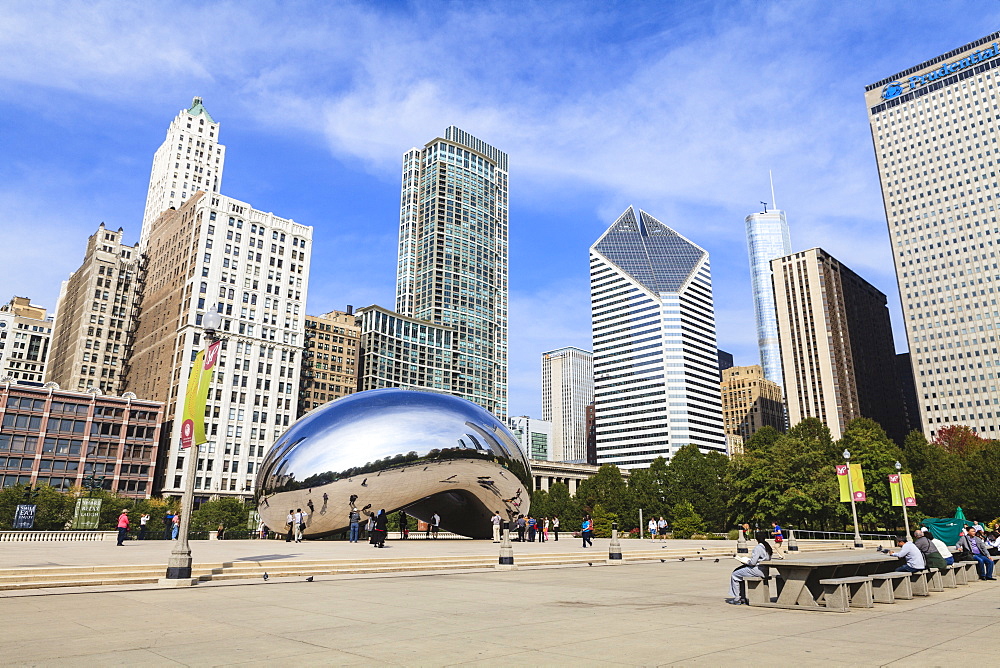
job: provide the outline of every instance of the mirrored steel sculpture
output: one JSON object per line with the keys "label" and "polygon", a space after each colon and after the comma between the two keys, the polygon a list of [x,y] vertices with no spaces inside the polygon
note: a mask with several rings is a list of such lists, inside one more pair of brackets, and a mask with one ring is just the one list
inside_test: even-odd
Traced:
{"label": "mirrored steel sculpture", "polygon": [[272,446],[257,476],[258,505],[261,518],[271,530],[283,532],[289,510],[300,509],[308,513],[305,537],[322,537],[348,530],[351,506],[370,513],[383,509],[389,514],[401,510],[423,521],[430,521],[435,512],[440,516],[442,530],[480,539],[492,536],[491,517],[498,509],[506,522],[529,510],[532,472],[527,458],[504,424],[483,408],[460,397],[418,390],[380,389],[351,394],[314,410],[293,424]]}

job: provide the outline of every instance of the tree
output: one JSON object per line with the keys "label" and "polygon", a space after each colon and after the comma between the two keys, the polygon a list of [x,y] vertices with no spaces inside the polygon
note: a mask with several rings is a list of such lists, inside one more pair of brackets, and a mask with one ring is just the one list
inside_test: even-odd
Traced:
{"label": "tree", "polygon": [[988,441],[978,436],[976,432],[967,425],[951,425],[938,430],[934,443],[942,447],[949,452],[966,458],[986,445]]}
{"label": "tree", "polygon": [[702,518],[695,510],[694,506],[688,501],[680,501],[672,508],[673,522],[673,537],[678,538],[688,539],[697,534],[701,534],[705,532],[705,524]]}
{"label": "tree", "polygon": [[628,484],[633,507],[626,516],[627,520],[623,522],[623,531],[627,523],[629,529],[639,525],[638,517],[632,517],[632,512],[637,513],[640,508],[643,512],[643,518],[645,522],[651,517],[657,517],[661,516],[669,518],[670,514],[670,506],[668,502],[671,493],[669,488],[670,474],[666,460],[661,456],[653,460],[649,467],[644,469],[633,469],[630,473]]}
{"label": "tree", "polygon": [[903,459],[903,451],[886,434],[882,428],[871,419],[862,417],[851,421],[847,426],[838,445],[838,449],[851,451],[851,465],[859,465],[864,471],[867,501],[858,504],[859,523],[874,528],[895,528],[902,525],[901,509],[892,507],[888,476],[896,473],[895,462]]}
{"label": "tree", "polygon": [[193,513],[191,521],[191,531],[216,531],[220,526],[233,531],[247,531],[248,514],[251,509],[243,501],[229,497],[203,503],[200,508]]}
{"label": "tree", "polygon": [[[904,439],[903,452],[907,472],[913,476],[915,494],[920,511],[931,517],[951,517],[957,505],[966,504],[964,493],[966,486],[963,482],[967,477],[968,466],[961,455],[948,451],[944,446],[937,443],[929,443],[921,432],[913,431]],[[986,475],[981,477],[987,479],[992,476]]]}
{"label": "tree", "polygon": [[[57,489],[47,485],[41,485],[34,488],[36,493],[30,502],[36,505],[36,512],[34,526],[34,530],[64,530],[67,523],[71,521],[73,512],[73,504],[68,497]],[[25,494],[28,487],[24,485],[17,485],[0,490],[0,521],[3,525],[4,530],[11,529],[15,512],[18,505],[26,503]]]}
{"label": "tree", "polygon": [[583,510],[593,513],[595,508],[599,503],[606,512],[612,512],[621,517],[630,511],[631,507],[629,500],[630,494],[620,470],[617,466],[610,464],[603,464],[594,476],[580,483],[576,497]]}
{"label": "tree", "polygon": [[723,496],[723,483],[728,463],[724,455],[717,453],[710,455],[703,454],[694,443],[680,447],[672,458],[668,467],[670,489],[668,495],[673,504],[683,501],[690,502],[698,514],[714,528],[720,530],[724,528],[726,515],[726,505]]}
{"label": "tree", "polygon": [[551,485],[548,494],[548,512],[550,517],[559,517],[563,526],[568,528],[575,522],[579,524],[580,519],[574,505],[572,497],[570,496],[568,486],[564,483],[558,482]]}

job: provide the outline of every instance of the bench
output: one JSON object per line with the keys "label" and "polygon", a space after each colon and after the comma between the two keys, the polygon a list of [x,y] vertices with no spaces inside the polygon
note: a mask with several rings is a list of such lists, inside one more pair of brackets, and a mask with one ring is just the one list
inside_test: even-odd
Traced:
{"label": "bench", "polygon": [[870,576],[872,580],[873,600],[877,603],[894,603],[897,598],[901,600],[909,600],[913,598],[912,585],[908,573],[900,572],[877,573]]}
{"label": "bench", "polygon": [[967,582],[971,582],[978,581],[979,579],[977,568],[978,568],[978,562],[974,560],[970,561],[955,562],[956,564],[964,568]]}
{"label": "bench", "polygon": [[917,572],[909,573],[913,595],[916,596],[929,596],[929,591],[927,575],[927,571],[919,571]]}
{"label": "bench", "polygon": [[943,587],[950,588],[956,588],[957,586],[955,572],[952,566],[948,565],[942,572],[942,581]]}
{"label": "bench", "polygon": [[934,592],[944,592],[944,587],[943,580],[941,572],[937,568],[933,568],[926,571],[928,587],[929,591]]}
{"label": "bench", "polygon": [[967,571],[964,565],[957,562],[950,565],[950,569],[955,578],[956,585],[968,585]]}
{"label": "bench", "polygon": [[824,598],[827,609],[845,611],[850,607],[872,608],[874,604],[872,585],[872,578],[864,576],[849,577],[819,580],[824,589]]}
{"label": "bench", "polygon": [[765,605],[771,603],[771,599],[769,583],[772,577],[776,580],[776,585],[778,589],[778,595],[780,595],[782,582],[781,578],[777,576],[766,576],[768,577],[747,577],[743,578],[743,583],[745,596],[750,605]]}

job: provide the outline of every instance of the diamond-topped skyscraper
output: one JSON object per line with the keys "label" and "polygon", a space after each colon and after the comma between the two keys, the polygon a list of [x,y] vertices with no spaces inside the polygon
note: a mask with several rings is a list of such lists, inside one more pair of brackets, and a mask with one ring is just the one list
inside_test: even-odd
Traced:
{"label": "diamond-topped skyscraper", "polygon": [[771,260],[791,254],[790,235],[784,211],[774,209],[748,215],[745,220],[757,336],[761,365],[767,380],[783,385],[782,363],[780,351],[778,327],[772,282]]}
{"label": "diamond-topped skyscraper", "polygon": [[205,108],[201,97],[194,97],[190,108],[180,110],[168,128],[166,138],[154,155],[139,245],[144,250],[152,224],[162,212],[172,208],[178,208],[197,191],[220,194],[226,147],[219,143],[219,125]]}
{"label": "diamond-topped skyscraper", "polygon": [[658,456],[670,457],[682,446],[693,443],[704,451],[727,452],[721,411],[715,322],[709,253],[648,214],[629,207],[591,248],[590,257],[595,399],[598,463],[611,463],[625,469],[646,467]]}
{"label": "diamond-topped skyscraper", "polygon": [[476,402],[501,419],[507,411],[508,210],[507,154],[452,125],[440,136],[419,149],[414,148],[404,154],[401,205],[396,310],[400,315],[451,328],[456,332],[450,392]]}

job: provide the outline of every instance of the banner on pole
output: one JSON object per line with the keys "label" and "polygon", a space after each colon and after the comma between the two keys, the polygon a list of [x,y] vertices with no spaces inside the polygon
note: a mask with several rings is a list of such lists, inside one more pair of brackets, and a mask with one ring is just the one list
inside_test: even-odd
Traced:
{"label": "banner on pole", "polygon": [[20,504],[16,507],[13,524],[13,529],[32,529],[35,519],[37,506],[34,504]]}
{"label": "banner on pole", "polygon": [[[844,465],[836,465],[838,478],[841,502],[850,502],[852,499],[851,493],[853,484],[853,501],[860,502],[866,501],[866,494],[864,480],[862,470],[859,464]],[[847,479],[850,474],[850,481]]]}
{"label": "banner on pole", "polygon": [[77,501],[71,528],[79,530],[93,530],[98,528],[102,503],[102,499],[98,498],[79,498]]}
{"label": "banner on pole", "polygon": [[199,445],[206,442],[204,416],[207,399],[213,374],[213,369],[218,358],[221,341],[216,341],[206,349],[198,352],[193,364],[186,391],[181,432],[181,448],[187,448]]}
{"label": "banner on pole", "polygon": [[890,474],[889,478],[892,503],[893,506],[902,506],[913,507],[917,506],[912,478],[912,474]]}

